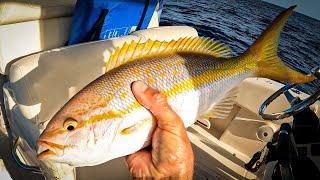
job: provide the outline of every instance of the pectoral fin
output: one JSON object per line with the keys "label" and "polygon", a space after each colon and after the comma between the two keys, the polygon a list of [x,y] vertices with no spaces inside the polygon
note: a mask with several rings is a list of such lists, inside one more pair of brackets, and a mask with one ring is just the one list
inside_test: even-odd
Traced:
{"label": "pectoral fin", "polygon": [[122,130],[121,133],[123,135],[127,135],[137,132],[141,129],[146,125],[152,122],[152,119],[145,119],[140,121],[139,121],[135,124],[129,127]]}

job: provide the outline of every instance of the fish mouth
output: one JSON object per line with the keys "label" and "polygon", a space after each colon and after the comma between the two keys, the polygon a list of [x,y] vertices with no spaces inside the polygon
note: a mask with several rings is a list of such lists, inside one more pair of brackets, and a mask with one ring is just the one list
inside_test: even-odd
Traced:
{"label": "fish mouth", "polygon": [[37,155],[37,157],[39,160],[43,160],[48,159],[48,157],[55,155],[57,154],[49,149],[47,149],[43,151]]}
{"label": "fish mouth", "polygon": [[39,140],[37,143],[38,145],[38,151],[37,158],[40,160],[44,160],[49,158],[49,157],[62,155],[62,150],[63,152],[64,146],[62,145],[56,144],[51,142]]}

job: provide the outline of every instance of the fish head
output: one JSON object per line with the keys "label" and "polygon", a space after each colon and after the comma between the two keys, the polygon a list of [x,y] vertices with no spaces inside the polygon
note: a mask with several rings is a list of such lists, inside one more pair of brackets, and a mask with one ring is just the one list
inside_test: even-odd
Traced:
{"label": "fish head", "polygon": [[99,145],[99,140],[104,139],[102,138],[108,139],[109,143],[105,143],[105,146],[111,143],[114,138],[117,129],[115,126],[119,117],[113,111],[107,110],[106,103],[96,96],[89,96],[84,94],[80,94],[72,99],[50,120],[45,129],[40,136],[37,143],[38,147],[38,159],[43,160],[48,160],[53,162],[66,163],[73,166],[81,166],[84,164],[89,164],[95,154],[101,154],[95,152],[101,150],[101,142]]}

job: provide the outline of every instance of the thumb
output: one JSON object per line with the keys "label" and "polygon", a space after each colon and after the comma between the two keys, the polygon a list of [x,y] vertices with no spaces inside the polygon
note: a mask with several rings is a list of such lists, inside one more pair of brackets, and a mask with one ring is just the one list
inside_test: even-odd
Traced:
{"label": "thumb", "polygon": [[158,127],[164,130],[166,130],[176,134],[180,132],[185,129],[183,123],[181,119],[172,109],[168,103],[166,97],[163,95],[157,90],[153,88],[147,86],[147,85],[140,81],[136,81],[132,83],[132,90],[135,97],[139,103],[147,109],[154,115],[157,120]]}

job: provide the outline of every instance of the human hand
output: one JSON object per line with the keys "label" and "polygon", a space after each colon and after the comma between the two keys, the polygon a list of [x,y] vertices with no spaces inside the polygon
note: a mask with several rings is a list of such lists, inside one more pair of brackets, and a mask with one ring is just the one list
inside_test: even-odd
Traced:
{"label": "human hand", "polygon": [[132,84],[132,90],[134,95],[138,102],[152,113],[158,123],[152,137],[152,145],[150,149],[143,149],[126,157],[126,161],[133,178],[157,178],[188,179],[192,179],[194,162],[194,158],[192,148],[186,132],[186,130],[181,119],[171,108],[166,99],[159,91],[147,86],[140,81],[137,81]]}

